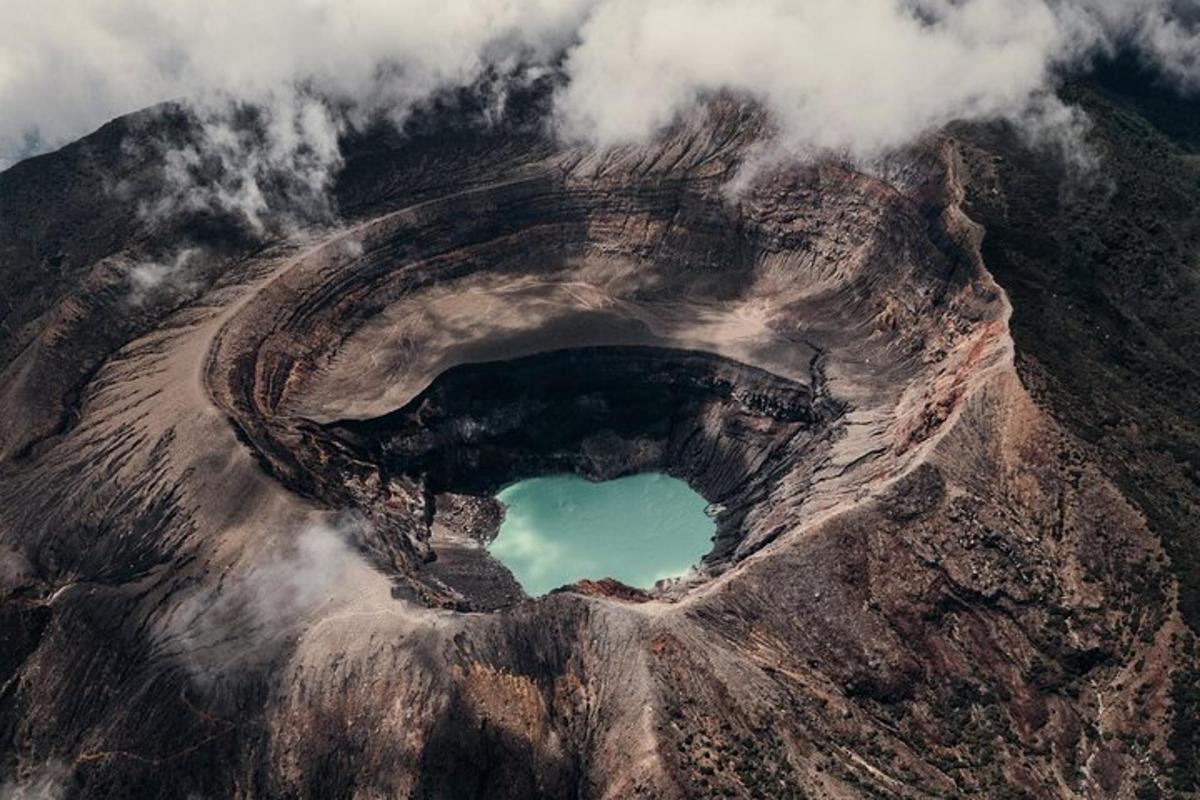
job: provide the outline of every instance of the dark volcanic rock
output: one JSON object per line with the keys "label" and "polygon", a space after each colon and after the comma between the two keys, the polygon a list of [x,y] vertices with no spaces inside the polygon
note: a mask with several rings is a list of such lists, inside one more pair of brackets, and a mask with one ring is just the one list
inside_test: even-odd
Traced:
{"label": "dark volcanic rock", "polygon": [[[720,98],[653,146],[601,153],[560,147],[533,130],[420,130],[401,143],[386,136],[355,142],[336,194],[347,221],[213,252],[191,290],[126,319],[121,288],[140,234],[93,219],[58,288],[10,291],[2,392],[10,415],[0,430],[0,616],[4,775],[60,774],[68,796],[177,797],[1131,797],[1164,786],[1190,729],[1178,716],[1192,701],[1179,675],[1195,673],[1194,643],[1174,603],[1178,587],[1159,542],[1092,455],[1028,396],[1015,368],[1007,298],[980,257],[983,232],[962,210],[988,178],[979,150],[936,136],[896,161],[892,183],[829,162],[775,169],[732,197],[727,186],[764,124],[754,111]],[[564,469],[597,479],[642,469],[669,470],[720,505],[718,542],[695,574],[645,593],[596,579],[530,601],[485,550],[501,519],[490,492],[509,479]],[[4,207],[63,207],[73,226],[91,212],[53,178],[83,156],[68,150],[0,176]],[[29,241],[57,251],[60,221],[38,229],[25,209],[0,229],[4,269],[30,269]],[[118,126],[90,141],[101,164],[129,133]]]}

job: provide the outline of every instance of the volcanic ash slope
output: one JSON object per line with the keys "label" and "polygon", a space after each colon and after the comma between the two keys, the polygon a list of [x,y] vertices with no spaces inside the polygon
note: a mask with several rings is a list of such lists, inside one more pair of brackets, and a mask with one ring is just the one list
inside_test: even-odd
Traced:
{"label": "volcanic ash slope", "polygon": [[[54,765],[70,796],[371,797],[1122,797],[1166,779],[1171,665],[1182,659],[1173,580],[1155,538],[1074,441],[1029,400],[1014,371],[1006,298],[978,256],[983,233],[959,208],[976,168],[950,139],[933,138],[895,164],[889,182],[831,163],[764,170],[735,193],[729,188],[761,126],[756,115],[720,102],[654,146],[601,153],[561,148],[533,134],[489,130],[370,143],[352,151],[335,193],[347,221],[216,255],[180,295],[131,305],[123,273],[144,241],[94,212],[46,174],[90,164],[122,137],[106,128],[86,147],[27,162],[0,178],[6,208],[62,196],[41,234],[92,242],[93,254],[69,252],[62,295],[14,297],[29,322],[3,340],[0,503],[5,651],[0,657],[4,773],[25,781]],[[645,468],[681,476],[722,508],[715,548],[695,574],[646,594],[598,580],[530,601],[483,547],[499,521],[491,491],[511,478],[567,470],[599,479]],[[32,233],[10,214],[2,252],[19,254]]]}

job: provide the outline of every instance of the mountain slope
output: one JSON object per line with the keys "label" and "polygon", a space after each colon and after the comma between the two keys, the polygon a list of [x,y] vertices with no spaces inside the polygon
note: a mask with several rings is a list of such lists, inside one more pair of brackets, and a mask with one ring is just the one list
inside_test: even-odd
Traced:
{"label": "mountain slope", "polygon": [[[68,796],[180,797],[1150,797],[1194,788],[1190,555],[1186,449],[1165,457],[1156,437],[1104,416],[1118,403],[1179,427],[1184,448],[1196,423],[1172,370],[1188,362],[1190,215],[1186,183],[1155,179],[1192,163],[1180,140],[1144,154],[1120,126],[1147,118],[1103,80],[1070,88],[1102,117],[1119,192],[1064,203],[1053,167],[1000,130],[976,128],[930,138],[895,161],[891,182],[833,163],[775,169],[732,198],[727,188],[764,128],[757,112],[721,97],[653,145],[603,153],[559,145],[525,124],[478,129],[432,115],[403,138],[379,131],[347,145],[347,162],[332,190],[343,216],[257,234],[238,221],[200,213],[164,223],[121,203],[95,208],[96,183],[58,177],[102,168],[149,134],[128,122],[0,176],[2,268],[27,280],[4,292],[9,326],[0,390],[11,413],[0,427],[0,629],[8,645],[0,670],[4,773],[23,783],[54,775]],[[722,509],[716,546],[696,575],[644,595],[599,581],[529,601],[478,545],[496,533],[495,487],[514,477],[565,469],[596,477],[657,468],[685,478]],[[1131,185],[1171,237],[1122,234],[1099,252],[1083,239],[1143,221],[1122,200]],[[170,263],[184,247],[203,254],[144,295],[130,276],[137,265]],[[1116,355],[1095,333],[1095,319],[1143,332]],[[1170,288],[1129,283],[1147,263]],[[167,110],[164,124],[186,141],[189,121]]]}

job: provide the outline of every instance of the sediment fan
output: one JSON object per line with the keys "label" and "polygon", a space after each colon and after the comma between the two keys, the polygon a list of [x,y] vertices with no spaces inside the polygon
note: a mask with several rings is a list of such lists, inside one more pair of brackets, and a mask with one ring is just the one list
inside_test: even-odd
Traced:
{"label": "sediment fan", "polygon": [[[1187,692],[1196,657],[1160,537],[1106,474],[1107,454],[1081,442],[1029,396],[1015,365],[1009,301],[981,254],[983,214],[1003,244],[1031,189],[1006,175],[999,156],[1025,152],[992,128],[931,136],[878,177],[832,162],[770,169],[733,194],[728,185],[762,130],[759,115],[723,97],[681,123],[655,145],[602,152],[566,147],[521,126],[472,129],[435,119],[403,141],[382,134],[353,143],[334,194],[344,219],[257,241],[202,213],[148,230],[129,199],[104,199],[98,188],[115,170],[126,187],[152,184],[154,165],[128,166],[120,152],[165,116],[119,121],[59,153],[27,161],[0,176],[0,257],[7,317],[0,343],[0,493],[3,762],[12,775],[59,768],[73,797],[1113,797],[1187,784]],[[683,477],[722,509],[715,546],[695,575],[643,594],[610,582],[586,582],[531,601],[480,545],[496,533],[495,489],[510,479],[557,470],[598,478],[655,469]],[[136,254],[178,241],[206,253],[187,284],[132,299],[127,271]]]}

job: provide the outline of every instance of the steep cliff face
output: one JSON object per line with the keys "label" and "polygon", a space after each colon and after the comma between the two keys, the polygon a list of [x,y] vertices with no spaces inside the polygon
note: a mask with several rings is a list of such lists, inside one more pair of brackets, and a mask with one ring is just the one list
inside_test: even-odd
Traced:
{"label": "steep cliff face", "polygon": [[[13,339],[1,390],[15,414],[0,431],[2,571],[4,771],[26,781],[51,768],[73,796],[365,797],[1145,797],[1169,789],[1180,695],[1170,673],[1195,664],[1163,546],[1084,446],[1030,399],[1015,369],[1008,300],[980,257],[984,231],[964,213],[964,198],[985,184],[978,150],[935,136],[889,167],[889,181],[831,163],[773,168],[729,187],[764,124],[753,111],[721,99],[653,146],[601,153],[561,147],[529,130],[439,131],[357,142],[335,191],[346,218],[256,243],[231,227],[184,283],[131,301],[127,265],[168,230],[136,228],[72,267],[64,295],[7,299],[34,332]],[[481,547],[499,520],[490,492],[504,480],[564,469],[597,478],[653,467],[681,476],[722,509],[715,547],[695,575],[644,594],[598,580],[530,601]],[[5,207],[19,204],[40,173],[72,163],[73,150],[0,176]],[[3,230],[5,254],[37,235]],[[88,215],[63,204],[61,229]]]}
{"label": "steep cliff face", "polygon": [[[1014,299],[1013,330],[1021,379],[1039,402],[1063,422],[1146,517],[1152,532],[1163,541],[1179,586],[1179,606],[1191,630],[1181,644],[1190,651],[1200,615],[1200,421],[1196,411],[1200,398],[1200,313],[1196,266],[1200,261],[1200,232],[1195,211],[1200,201],[1200,131],[1196,99],[1183,98],[1129,58],[1103,65],[1090,80],[1073,82],[1064,89],[1065,98],[1084,109],[1093,121],[1092,146],[1103,158],[1102,174],[1064,182],[1061,161],[1039,158],[999,128],[960,130],[972,173],[966,208],[990,231],[982,249],[989,268]],[[1200,788],[1200,703],[1197,675],[1184,659],[1172,673],[1177,709],[1170,739],[1176,756],[1172,769],[1173,786],[1191,791]]]}

